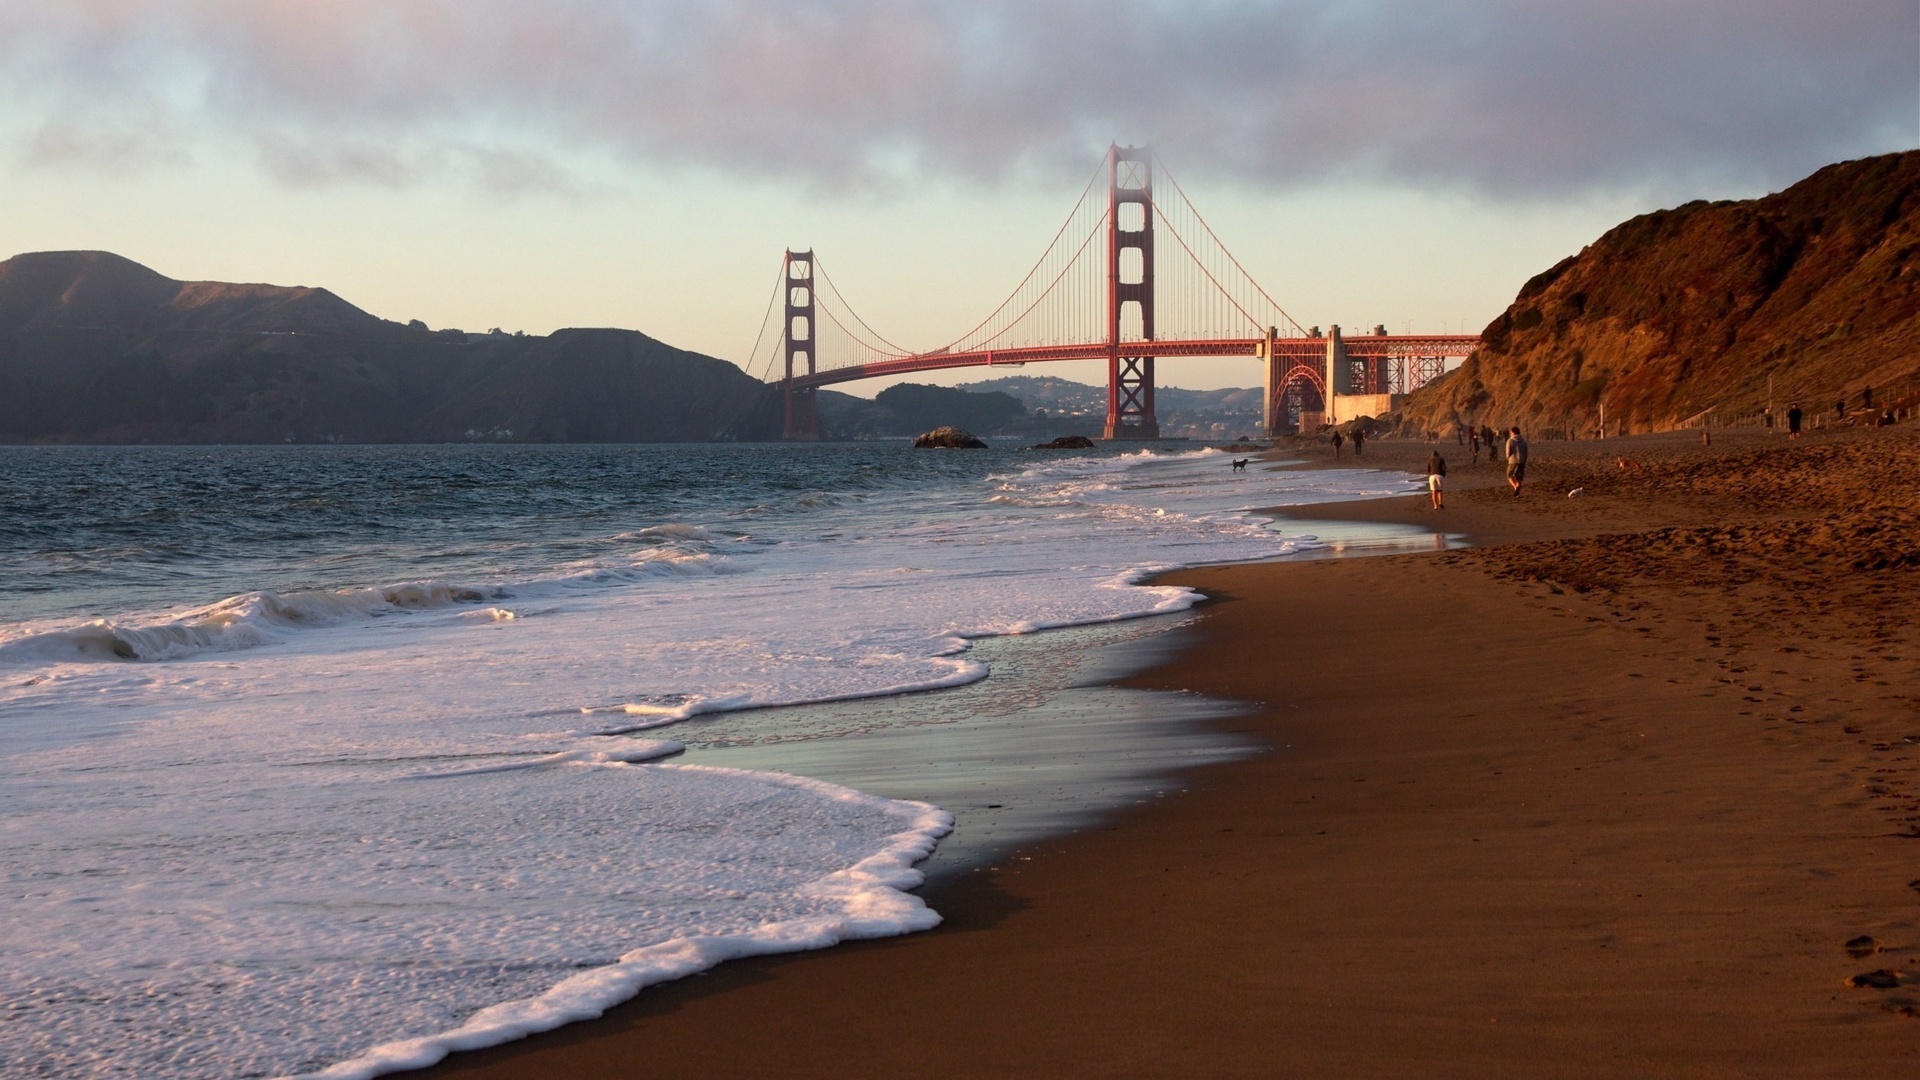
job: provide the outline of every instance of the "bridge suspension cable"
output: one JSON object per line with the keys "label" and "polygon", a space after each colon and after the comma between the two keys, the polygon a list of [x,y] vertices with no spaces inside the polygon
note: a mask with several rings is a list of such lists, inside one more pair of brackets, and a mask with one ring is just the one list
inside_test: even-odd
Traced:
{"label": "bridge suspension cable", "polygon": [[[1218,237],[1162,160],[1155,156],[1155,168],[1177,196],[1170,206],[1163,200],[1156,200],[1154,208],[1160,218],[1175,235],[1191,261],[1213,287],[1218,297],[1247,319],[1256,334],[1268,327],[1278,327],[1286,336],[1306,336],[1306,331],[1259,284]],[[1185,236],[1195,225],[1206,240],[1204,255],[1195,251]],[[1191,336],[1200,338],[1218,336],[1223,327],[1210,318],[1210,325]],[[1194,296],[1202,290],[1175,288],[1176,295]],[[1216,319],[1223,313],[1217,309],[1211,313]],[[1158,336],[1166,340],[1170,335],[1163,333]],[[1164,267],[1160,271],[1164,276],[1169,270]]]}
{"label": "bridge suspension cable", "polygon": [[909,350],[877,332],[858,315],[815,256],[816,271],[824,287],[817,293],[819,324],[815,329],[816,358],[822,370],[847,368],[889,360],[987,351],[1005,347],[1070,344],[1101,339],[1106,284],[1105,269],[1096,240],[1103,235],[1108,212],[1104,199],[1095,196],[1104,168],[1093,175],[1045,249],[1016,286],[983,320],[941,347],[924,351]]}
{"label": "bridge suspension cable", "polygon": [[836,314],[832,305],[821,303],[816,309],[821,321],[814,328],[816,357],[827,361],[819,365],[821,369],[867,364],[899,358],[909,354],[873,332],[849,309],[848,318],[871,337],[864,337]]}
{"label": "bridge suspension cable", "polygon": [[[1095,172],[1043,252],[1009,294],[980,322],[938,348],[917,352],[885,337],[858,315],[816,256],[820,284],[815,359],[822,371],[948,355],[988,354],[1052,346],[1082,346],[1104,341],[1109,269],[1105,245],[1097,243],[1110,230],[1112,209],[1100,189],[1105,167]],[[1263,335],[1273,325],[1285,336],[1306,336],[1306,331],[1258,283],[1219,238],[1162,161],[1153,162],[1172,197],[1155,198],[1149,210],[1174,243],[1161,242],[1153,272],[1159,281],[1155,339],[1164,342],[1244,339]],[[1140,328],[1130,319],[1122,331],[1125,337],[1138,336]],[[1123,230],[1142,226],[1123,220],[1117,226]]]}
{"label": "bridge suspension cable", "polygon": [[[747,359],[744,369],[749,376],[762,381],[771,381],[773,365],[781,344],[782,334],[769,335],[774,309],[778,305],[785,282],[786,268],[783,260],[762,319],[754,344],[746,355]],[[716,432],[716,437],[728,438],[741,436],[743,424],[754,410],[762,406],[760,401],[749,398],[742,402],[725,425]],[[756,364],[762,343],[768,343],[769,347],[764,364]]]}
{"label": "bridge suspension cable", "polygon": [[876,342],[894,355],[901,356],[909,355],[911,351],[895,344],[875,331],[862,320],[843,297],[832,281],[822,261],[815,257],[816,272],[834,298],[847,310],[849,316]]}
{"label": "bridge suspension cable", "polygon": [[[1059,344],[1082,339],[1080,333],[1098,336],[1097,318],[1076,319],[1074,314],[1091,308],[1096,286],[1103,296],[1104,284],[1102,268],[1084,257],[1106,222],[1107,207],[1093,196],[1105,168],[1096,170],[1046,249],[1015,288],[984,320],[934,352],[974,352],[1005,341],[1014,328],[1027,322],[1049,298],[1061,294],[1062,282],[1069,282],[1065,289],[1066,310],[1042,313],[1033,320],[1037,331],[1033,339],[1020,344]],[[1044,278],[1045,284],[1035,288],[1036,282]],[[1086,327],[1073,325],[1084,320]]]}
{"label": "bridge suspension cable", "polygon": [[[1352,385],[1366,394],[1399,392],[1444,371],[1443,356],[1465,355],[1477,340],[1468,336],[1368,336],[1363,342],[1311,336],[1253,277],[1228,249],[1163,162],[1145,148],[1113,146],[1040,256],[1006,297],[981,321],[940,348],[914,353],[878,333],[856,313],[811,251],[788,254],[787,323],[778,337],[788,359],[784,388],[787,438],[817,438],[813,393],[825,384],[951,368],[1050,361],[1104,361],[1108,368],[1108,438],[1155,438],[1154,365],[1159,358],[1204,356],[1258,358],[1266,363],[1266,415],[1270,430],[1308,414],[1307,388],[1331,404]],[[1352,371],[1335,359],[1344,352]]]}
{"label": "bridge suspension cable", "polygon": [[[748,354],[747,374],[754,375],[754,359],[759,355],[761,344],[768,341],[768,331],[773,320],[772,316],[781,296],[785,284],[786,268],[783,262],[771,292],[755,342]],[[771,377],[773,363],[780,345],[780,334],[772,336],[762,374],[753,376],[764,380]]]}

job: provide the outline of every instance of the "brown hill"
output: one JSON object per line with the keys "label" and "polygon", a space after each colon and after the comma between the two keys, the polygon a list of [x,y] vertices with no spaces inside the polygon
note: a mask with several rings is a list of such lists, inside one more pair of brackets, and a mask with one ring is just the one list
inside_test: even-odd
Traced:
{"label": "brown hill", "polygon": [[634,331],[565,329],[547,337],[435,331],[376,318],[324,289],[174,280],[108,252],[52,252],[22,255],[0,263],[0,442],[166,443],[536,441],[636,442],[776,437],[775,404],[767,387],[726,362],[673,348]]}
{"label": "brown hill", "polygon": [[1886,390],[1912,381],[1920,364],[1920,150],[1831,165],[1782,192],[1755,200],[1694,203],[1634,218],[1525,284],[1512,306],[1483,332],[1480,349],[1460,369],[1416,393],[1402,412],[1402,422],[1418,430],[1447,430],[1457,423],[1519,424],[1531,431],[1591,435],[1604,411],[1609,431],[1662,430],[1707,412],[1716,423],[1759,412],[1771,401],[1780,413],[1797,398],[1810,413],[1829,414],[1842,396],[1857,406],[1866,386]]}
{"label": "brown hill", "polygon": [[374,332],[397,327],[361,310],[322,288],[175,281],[116,254],[94,251],[27,253],[0,263],[0,330],[69,328],[167,329],[204,328],[262,332]]}

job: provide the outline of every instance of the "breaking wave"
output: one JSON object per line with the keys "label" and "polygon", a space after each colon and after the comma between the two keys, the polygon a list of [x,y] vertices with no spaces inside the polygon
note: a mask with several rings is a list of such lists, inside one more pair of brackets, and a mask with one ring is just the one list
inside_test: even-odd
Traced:
{"label": "breaking wave", "polygon": [[206,651],[227,651],[272,643],[288,631],[325,627],[402,613],[477,604],[505,596],[504,592],[430,581],[337,590],[262,591],[244,594],[175,617],[146,624],[128,624],[99,619],[77,626],[30,633],[0,644],[0,665],[22,662],[170,661]]}

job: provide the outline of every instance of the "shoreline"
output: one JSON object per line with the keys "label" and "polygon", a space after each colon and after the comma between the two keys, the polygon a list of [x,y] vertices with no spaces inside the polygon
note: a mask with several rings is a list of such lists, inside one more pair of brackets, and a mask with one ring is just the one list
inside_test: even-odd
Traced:
{"label": "shoreline", "polygon": [[[1446,520],[1489,546],[1450,554],[1206,567],[1165,577],[1209,593],[1188,653],[1119,684],[1263,703],[1229,725],[1251,729],[1273,752],[1179,774],[1182,792],[933,891],[929,899],[948,921],[936,931],[785,958],[741,961],[649,991],[601,1019],[442,1063],[444,1076],[627,1075],[641,1061],[652,1075],[1368,1075],[1409,1068],[1421,1075],[1905,1075],[1920,1059],[1910,986],[1920,910],[1907,886],[1919,849],[1899,829],[1914,807],[1915,749],[1887,678],[1828,685],[1821,675],[1855,639],[1812,619],[1808,643],[1780,645],[1782,627],[1752,618],[1753,599],[1660,579],[1586,591],[1566,574],[1619,557],[1602,541],[1734,514],[1686,493],[1595,482],[1591,500],[1567,500],[1549,484],[1623,448],[1690,468],[1678,439],[1535,447],[1540,497],[1511,502],[1462,475],[1439,513],[1404,499],[1308,508],[1315,518]],[[1903,631],[1883,618],[1874,648],[1906,674]],[[1902,971],[1889,990],[1847,988],[1842,980],[1870,970]],[[1425,445],[1376,443],[1363,468],[1385,464],[1383,446],[1425,460]],[[1865,935],[1878,951],[1852,957],[1843,945]]]}
{"label": "shoreline", "polygon": [[841,785],[880,797],[930,803],[956,816],[955,827],[917,867],[927,881],[915,891],[927,899],[949,883],[1018,854],[1023,848],[1078,831],[1163,793],[1170,773],[1258,753],[1260,748],[1232,732],[1231,721],[1245,706],[1182,693],[1119,687],[1119,680],[1155,665],[1179,645],[1197,616],[1188,611],[972,640],[968,656],[991,667],[995,676],[955,688],[707,715],[678,724],[686,764],[790,774]]}

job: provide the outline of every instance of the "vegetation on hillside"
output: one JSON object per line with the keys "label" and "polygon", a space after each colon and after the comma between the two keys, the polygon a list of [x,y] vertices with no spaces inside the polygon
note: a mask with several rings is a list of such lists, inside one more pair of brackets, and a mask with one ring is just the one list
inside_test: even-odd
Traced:
{"label": "vegetation on hillside", "polygon": [[1591,435],[1605,415],[1609,431],[1646,432],[1707,415],[1722,421],[1799,399],[1809,411],[1829,412],[1842,397],[1857,404],[1864,389],[1906,382],[1920,367],[1920,150],[1830,165],[1783,192],[1755,200],[1694,203],[1634,218],[1525,284],[1509,309],[1484,330],[1480,348],[1461,368],[1415,394],[1401,417],[1416,430],[1448,430],[1456,424],[1518,423],[1538,431]]}
{"label": "vegetation on hillside", "polygon": [[0,441],[112,443],[412,442],[490,441],[581,442],[690,441],[779,437],[778,395],[730,363],[679,350],[631,330],[569,329],[546,336],[474,334],[378,319],[323,289],[176,281],[104,251],[24,254],[0,264]]}

